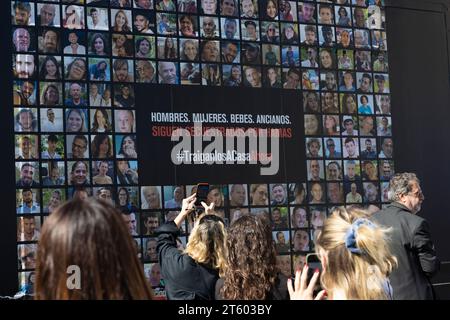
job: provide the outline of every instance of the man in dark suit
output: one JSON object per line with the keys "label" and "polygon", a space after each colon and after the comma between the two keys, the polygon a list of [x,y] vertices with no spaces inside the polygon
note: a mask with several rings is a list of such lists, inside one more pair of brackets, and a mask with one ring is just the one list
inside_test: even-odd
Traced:
{"label": "man in dark suit", "polygon": [[395,300],[417,299],[422,300],[434,298],[433,290],[429,278],[439,270],[440,263],[437,257],[431,237],[428,224],[426,220],[415,215],[420,211],[424,196],[421,190],[419,181],[415,174],[411,173],[401,173],[394,176],[390,181],[388,196],[392,203],[385,209],[375,213],[372,218],[380,224],[392,228],[390,246],[392,254],[396,256],[398,260],[398,268],[394,270],[390,276],[391,284],[393,288]]}

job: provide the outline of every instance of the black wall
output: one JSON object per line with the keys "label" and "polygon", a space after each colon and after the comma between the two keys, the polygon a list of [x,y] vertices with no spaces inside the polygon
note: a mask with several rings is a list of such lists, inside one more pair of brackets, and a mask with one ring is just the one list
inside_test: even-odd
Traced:
{"label": "black wall", "polygon": [[14,115],[12,103],[13,99],[12,90],[12,64],[11,27],[10,5],[10,1],[3,1],[0,6],[0,68],[1,72],[0,85],[0,148],[1,152],[0,157],[0,165],[3,169],[0,175],[0,222],[0,295],[14,295],[17,291],[18,284],[17,269],[18,265],[17,260],[17,242],[15,198],[15,182],[14,157],[15,153],[14,146],[14,127],[12,119]]}
{"label": "black wall", "polygon": [[450,241],[448,241],[448,230],[450,230],[450,189],[448,185],[450,178],[450,142],[450,126],[446,124],[450,119],[450,81],[449,30],[449,10],[450,1],[442,1],[441,5],[431,1],[404,1],[394,0],[392,7],[387,8],[387,23],[390,69],[394,126],[395,158],[397,171],[412,171],[417,173],[422,181],[422,187],[426,197],[421,214],[430,222],[433,235],[439,254],[443,260],[450,260]]}
{"label": "black wall", "polygon": [[450,0],[433,1],[391,0],[386,11],[392,99],[396,169],[398,171],[409,171],[417,173],[422,183],[422,188],[426,198],[420,214],[429,221],[433,238],[440,258],[443,262],[440,273],[433,280],[438,297],[442,299],[450,299],[450,245],[449,237],[450,223],[450,189],[448,185],[450,180],[450,124],[450,70]]}

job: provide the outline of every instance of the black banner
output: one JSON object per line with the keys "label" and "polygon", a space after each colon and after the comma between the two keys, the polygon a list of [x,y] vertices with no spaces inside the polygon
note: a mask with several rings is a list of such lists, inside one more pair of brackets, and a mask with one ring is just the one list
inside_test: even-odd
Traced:
{"label": "black banner", "polygon": [[[248,181],[254,183],[265,183],[286,182],[288,176],[290,181],[305,181],[305,156],[303,120],[301,109],[301,98],[299,93],[279,90],[265,90],[222,88],[154,86],[150,85],[136,85],[136,107],[140,179],[140,184],[149,185],[194,184],[201,181],[225,184],[240,181]],[[234,146],[228,148],[223,138],[223,150],[211,151],[216,156],[221,151],[229,157],[208,158],[208,145],[221,138],[216,136],[208,140],[206,132],[200,145],[195,145],[194,139],[188,139],[191,146],[191,152],[183,152],[184,158],[172,159],[173,150],[180,149],[179,143],[186,140],[171,141],[171,133],[178,128],[186,129],[193,135],[211,129],[217,129],[225,138],[232,130],[241,129],[252,137],[257,138],[259,156],[264,155],[261,144],[266,147],[270,158],[255,158],[255,150],[250,150],[250,137],[245,139],[245,153],[252,158],[238,157],[238,139],[234,139]],[[279,136],[279,150],[278,155],[272,150],[274,143],[271,136]],[[222,160],[223,164],[202,164],[200,160]],[[194,127],[194,122],[202,125],[202,131]],[[268,174],[260,169],[270,169]],[[198,151],[206,156],[201,159]],[[238,160],[245,161],[245,164],[237,163]],[[176,165],[176,160],[185,162]],[[253,164],[247,160],[256,160]],[[276,134],[272,129],[279,129]],[[257,132],[256,137],[251,134]]]}

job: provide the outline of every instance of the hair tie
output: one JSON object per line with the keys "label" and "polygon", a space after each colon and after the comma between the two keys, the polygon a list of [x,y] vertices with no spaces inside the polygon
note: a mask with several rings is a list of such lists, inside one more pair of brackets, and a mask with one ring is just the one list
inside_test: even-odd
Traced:
{"label": "hair tie", "polygon": [[373,229],[376,227],[371,221],[365,218],[358,218],[352,223],[345,236],[345,245],[348,250],[353,253],[358,254],[362,254],[363,252],[356,245],[356,236],[358,231],[361,226],[365,226],[370,228]]}

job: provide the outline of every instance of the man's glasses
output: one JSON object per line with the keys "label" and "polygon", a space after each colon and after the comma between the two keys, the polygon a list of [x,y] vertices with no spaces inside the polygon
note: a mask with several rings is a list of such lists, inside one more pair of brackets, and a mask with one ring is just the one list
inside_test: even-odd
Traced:
{"label": "man's glasses", "polygon": [[85,149],[86,149],[86,145],[81,145],[73,143],[72,146],[72,148]]}

